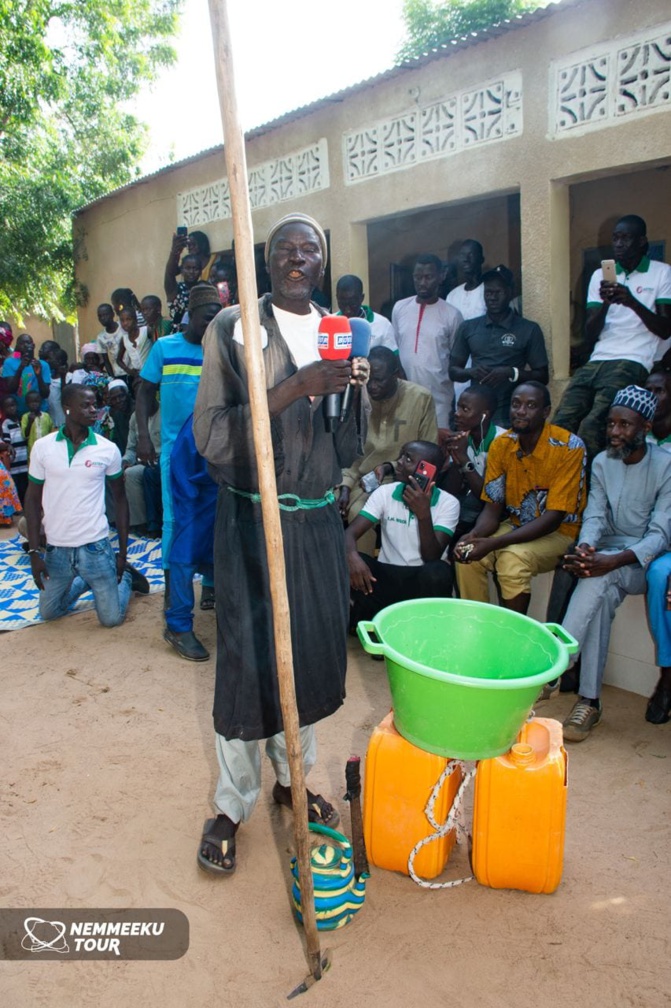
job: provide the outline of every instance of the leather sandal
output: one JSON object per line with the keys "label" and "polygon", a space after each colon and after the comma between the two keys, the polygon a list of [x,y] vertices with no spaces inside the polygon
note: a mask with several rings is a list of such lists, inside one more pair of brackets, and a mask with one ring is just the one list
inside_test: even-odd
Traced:
{"label": "leather sandal", "polygon": [[[200,844],[197,855],[198,866],[204,871],[218,876],[231,875],[236,871],[236,842],[235,837],[239,824],[233,822],[227,816],[222,815],[205,821]],[[220,851],[223,859],[222,864],[218,864],[207,857],[203,850],[205,843]],[[224,836],[218,834],[223,832]]]}
{"label": "leather sandal", "polygon": [[[340,823],[340,817],[337,811],[323,796],[313,793],[306,789],[308,808],[308,820],[334,829]],[[290,789],[283,786],[276,782],[273,788],[272,797],[276,803],[292,808],[292,798]]]}

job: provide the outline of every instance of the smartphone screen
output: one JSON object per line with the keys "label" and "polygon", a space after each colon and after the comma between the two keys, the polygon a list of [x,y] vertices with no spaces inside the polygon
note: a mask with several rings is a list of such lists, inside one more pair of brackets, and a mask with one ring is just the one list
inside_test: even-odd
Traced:
{"label": "smartphone screen", "polygon": [[183,237],[187,236],[187,227],[185,226],[178,226],[177,229],[177,235],[181,237]]}

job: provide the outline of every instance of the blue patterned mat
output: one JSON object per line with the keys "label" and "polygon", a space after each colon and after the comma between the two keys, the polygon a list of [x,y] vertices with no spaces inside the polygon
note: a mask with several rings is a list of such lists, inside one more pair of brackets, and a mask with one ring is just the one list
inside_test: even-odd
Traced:
{"label": "blue patterned mat", "polygon": [[[14,630],[41,622],[38,607],[39,592],[32,578],[29,557],[21,547],[22,538],[17,535],[10,539],[0,541],[0,631]],[[139,569],[148,579],[151,593],[163,591],[164,583],[161,561],[161,541],[130,536],[128,548],[128,562]],[[78,600],[73,612],[94,609],[93,596],[89,591]],[[115,533],[110,539],[115,549],[119,540]]]}

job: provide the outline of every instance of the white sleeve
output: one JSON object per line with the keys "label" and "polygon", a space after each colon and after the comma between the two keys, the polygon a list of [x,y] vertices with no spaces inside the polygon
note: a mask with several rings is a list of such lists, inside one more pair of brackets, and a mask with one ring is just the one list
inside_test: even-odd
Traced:
{"label": "white sleeve", "polygon": [[110,456],[110,460],[106,468],[105,473],[106,477],[110,478],[118,476],[122,469],[121,456],[119,449],[116,444],[110,442],[110,446],[113,450]]}
{"label": "white sleeve", "polygon": [[459,519],[460,509],[460,503],[453,495],[441,490],[439,499],[435,507],[431,509],[432,515],[432,522],[434,530],[443,531],[451,535],[454,533]]}
{"label": "white sleeve", "polygon": [[397,484],[391,484],[380,487],[372,493],[360,511],[360,515],[375,523],[379,522],[385,513],[389,488],[393,489]]}
{"label": "white sleeve", "polygon": [[593,273],[589,283],[587,298],[587,306],[601,304],[603,303],[599,293],[600,285],[602,281],[602,271],[600,267]]}

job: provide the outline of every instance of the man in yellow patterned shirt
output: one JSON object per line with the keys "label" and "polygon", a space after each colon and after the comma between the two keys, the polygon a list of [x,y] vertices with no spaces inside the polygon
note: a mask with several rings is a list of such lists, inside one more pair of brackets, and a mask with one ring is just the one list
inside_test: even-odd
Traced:
{"label": "man in yellow patterned shirt", "polygon": [[553,570],[577,537],[585,498],[585,448],[580,438],[564,429],[547,423],[551,406],[548,388],[535,380],[517,385],[511,400],[511,429],[494,440],[489,450],[482,494],[485,505],[474,527],[455,547],[454,558],[458,561],[457,577],[461,598],[489,602],[488,573],[495,573],[503,607],[525,614],[530,601],[531,581],[536,574]]}

